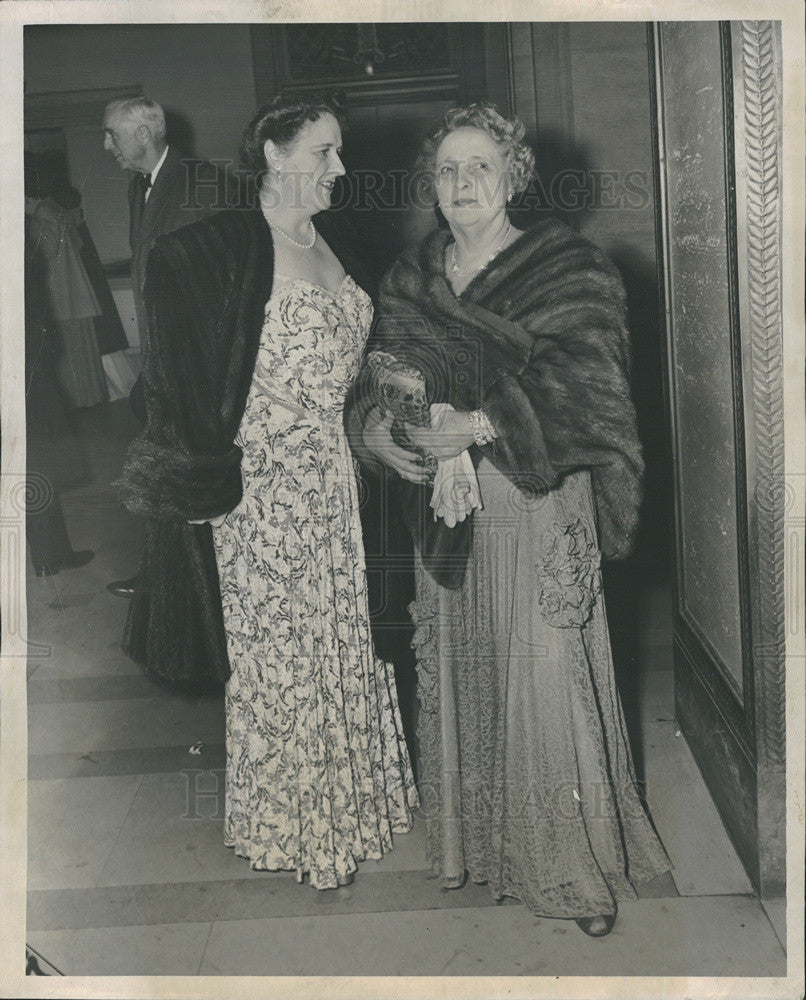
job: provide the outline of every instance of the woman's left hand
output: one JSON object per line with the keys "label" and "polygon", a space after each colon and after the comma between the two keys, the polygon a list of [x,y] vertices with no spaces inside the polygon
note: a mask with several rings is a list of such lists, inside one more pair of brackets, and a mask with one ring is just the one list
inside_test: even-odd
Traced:
{"label": "woman's left hand", "polygon": [[472,430],[468,413],[464,411],[447,410],[442,416],[438,424],[430,428],[417,427],[408,423],[404,424],[406,433],[412,443],[424,449],[440,461],[453,458],[465,451],[475,440]]}

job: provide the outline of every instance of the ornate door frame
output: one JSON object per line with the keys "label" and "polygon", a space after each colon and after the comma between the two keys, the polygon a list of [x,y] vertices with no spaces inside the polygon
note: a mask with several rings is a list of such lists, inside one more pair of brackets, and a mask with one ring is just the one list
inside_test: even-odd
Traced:
{"label": "ornate door frame", "polygon": [[[657,132],[660,253],[667,331],[667,386],[675,462],[675,584],[673,597],[676,711],[680,725],[751,879],[763,897],[781,896],[785,890],[785,786],[784,557],[787,496],[784,477],[781,245],[782,68],[780,23],[767,20],[680,25],[656,23],[652,34]],[[705,246],[711,238],[724,241],[726,282],[716,290],[724,304],[726,357],[732,381],[732,468],[735,492],[735,555],[738,579],[735,619],[725,631],[735,633],[722,647],[739,651],[728,664],[710,639],[726,622],[702,626],[690,612],[691,581],[697,578],[696,555],[686,537],[689,516],[688,497],[697,495],[697,462],[685,463],[688,396],[683,384],[692,376],[685,363],[697,354],[685,350],[699,336],[697,306],[684,286],[687,244]],[[710,234],[703,219],[713,207],[704,181],[698,189],[697,160],[703,149],[703,131],[689,139],[674,104],[686,96],[673,73],[675,64],[692,55],[693,76],[685,81],[694,93],[715,58],[721,63],[721,101],[724,172],[724,233],[718,217]],[[713,456],[719,462],[726,457],[715,442]],[[697,66],[706,67],[701,81],[696,78]]]}

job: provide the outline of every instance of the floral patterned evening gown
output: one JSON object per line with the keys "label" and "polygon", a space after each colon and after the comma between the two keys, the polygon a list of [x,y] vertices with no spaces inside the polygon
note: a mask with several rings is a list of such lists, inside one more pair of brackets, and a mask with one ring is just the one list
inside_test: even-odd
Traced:
{"label": "floral patterned evening gown", "polygon": [[371,640],[363,549],[354,466],[342,422],[344,398],[359,368],[372,317],[372,302],[349,275],[336,293],[308,282],[276,275],[265,318],[253,381],[237,440],[243,450],[243,500],[214,533],[232,676],[226,690],[227,755],[225,841],[255,869],[295,870],[298,882],[309,872],[311,885],[322,890],[349,882],[359,860],[379,858],[392,847],[392,833],[408,830],[418,801],[401,726],[392,667],[375,657]]}

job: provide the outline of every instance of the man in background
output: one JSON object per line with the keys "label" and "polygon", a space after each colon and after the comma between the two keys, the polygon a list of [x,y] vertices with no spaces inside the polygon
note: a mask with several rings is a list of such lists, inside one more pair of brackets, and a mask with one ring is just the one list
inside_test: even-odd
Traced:
{"label": "man in background", "polygon": [[[134,171],[129,185],[131,274],[136,317],[142,353],[147,351],[148,334],[144,293],[146,263],[151,249],[158,237],[195,221],[215,208],[227,208],[227,191],[224,175],[219,176],[211,164],[184,158],[178,149],[167,143],[165,115],[162,107],[148,97],[114,100],[106,107],[103,125],[105,150],[112,154],[122,169]],[[141,377],[132,388],[130,402],[136,416],[144,422],[145,414]],[[111,583],[106,588],[118,596],[131,597],[137,582],[136,577]]]}

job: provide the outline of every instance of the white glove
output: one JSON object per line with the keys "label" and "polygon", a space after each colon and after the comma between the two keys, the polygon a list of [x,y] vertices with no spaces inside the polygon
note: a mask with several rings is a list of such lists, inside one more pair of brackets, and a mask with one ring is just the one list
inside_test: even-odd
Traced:
{"label": "white glove", "polygon": [[[469,454],[466,450],[452,459],[438,461],[430,504],[434,511],[434,520],[441,516],[450,529],[463,520],[475,509],[483,509],[477,477]],[[430,406],[432,427],[438,428],[446,412],[454,409],[449,403],[437,403]]]}

